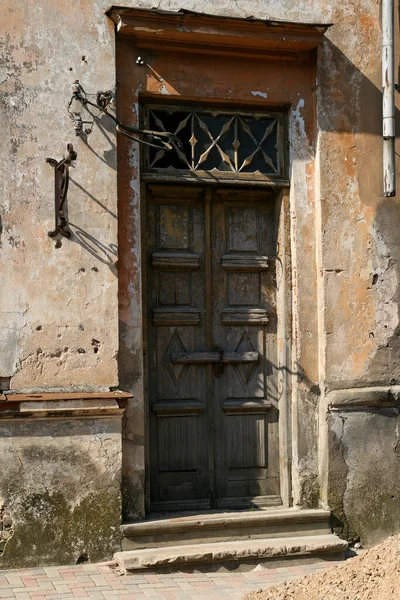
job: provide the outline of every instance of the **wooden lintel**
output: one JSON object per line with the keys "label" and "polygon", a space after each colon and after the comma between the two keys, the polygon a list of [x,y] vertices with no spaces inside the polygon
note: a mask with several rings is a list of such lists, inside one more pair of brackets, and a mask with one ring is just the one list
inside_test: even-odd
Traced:
{"label": "wooden lintel", "polygon": [[184,49],[188,51],[216,53],[227,52],[234,54],[275,51],[289,54],[293,52],[308,52],[314,49],[320,44],[327,29],[331,24],[298,23],[250,18],[246,19],[211,15],[184,10],[168,11],[153,9],[135,9],[113,6],[105,13],[115,22],[118,36],[132,36],[138,47],[165,47]]}
{"label": "wooden lintel", "polygon": [[179,174],[161,173],[144,173],[142,177],[143,181],[156,184],[161,182],[166,183],[176,183],[192,185],[214,186],[215,187],[227,186],[235,188],[248,187],[250,184],[253,188],[257,186],[264,189],[268,193],[272,190],[290,187],[290,180],[259,178],[252,173],[252,178],[238,179],[234,179],[227,177],[221,177],[203,172],[203,176],[197,173],[194,175],[190,172],[185,173],[182,169]]}

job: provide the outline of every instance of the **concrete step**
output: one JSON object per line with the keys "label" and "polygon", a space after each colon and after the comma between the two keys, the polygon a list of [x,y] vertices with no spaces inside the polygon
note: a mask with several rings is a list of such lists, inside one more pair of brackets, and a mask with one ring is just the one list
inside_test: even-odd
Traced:
{"label": "concrete step", "polygon": [[343,555],[347,547],[347,543],[333,534],[324,535],[255,539],[251,539],[236,541],[180,545],[118,552],[114,555],[114,559],[121,568],[127,571],[152,568],[170,568],[215,563],[233,562],[237,563],[254,560],[263,561],[270,559],[278,559],[311,556],[322,558]]}
{"label": "concrete step", "polygon": [[122,526],[123,535],[122,550],[134,550],[178,545],[180,546],[201,543],[210,543],[222,541],[237,541],[247,539],[276,538],[303,536],[311,536],[329,533],[329,511],[318,509],[311,509],[282,508],[251,511],[227,512],[211,512],[203,514],[171,515],[167,518],[163,517],[149,519]]}

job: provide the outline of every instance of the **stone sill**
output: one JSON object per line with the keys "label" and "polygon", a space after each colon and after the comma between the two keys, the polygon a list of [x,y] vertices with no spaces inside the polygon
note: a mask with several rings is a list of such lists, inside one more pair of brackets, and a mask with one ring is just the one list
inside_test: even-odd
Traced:
{"label": "stone sill", "polygon": [[36,393],[26,394],[10,393],[0,396],[0,421],[9,420],[41,419],[54,418],[68,419],[75,418],[92,418],[119,417],[123,415],[127,400],[133,397],[130,393],[117,390],[112,392],[72,393]]}
{"label": "stone sill", "polygon": [[328,410],[332,411],[364,409],[394,408],[400,408],[400,386],[397,385],[393,386],[375,386],[371,387],[343,389],[331,391],[327,394]]}

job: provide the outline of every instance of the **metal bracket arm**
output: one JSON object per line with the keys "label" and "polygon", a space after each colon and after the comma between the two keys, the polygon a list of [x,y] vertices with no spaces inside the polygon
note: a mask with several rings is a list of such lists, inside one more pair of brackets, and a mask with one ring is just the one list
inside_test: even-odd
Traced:
{"label": "metal bracket arm", "polygon": [[[72,96],[68,105],[68,111],[74,123],[75,134],[78,136],[82,133],[84,121],[79,113],[71,112],[71,107],[74,100],[80,102],[82,106],[91,106],[106,115],[114,121],[117,132],[137,142],[160,150],[169,151],[181,146],[181,141],[176,135],[169,132],[146,130],[121,123],[113,114],[108,111],[108,107],[114,101],[114,93],[110,90],[96,93],[96,102],[89,101],[88,96],[94,94],[87,94],[78,80],[75,80],[72,89]],[[84,130],[89,134],[91,130]]]}

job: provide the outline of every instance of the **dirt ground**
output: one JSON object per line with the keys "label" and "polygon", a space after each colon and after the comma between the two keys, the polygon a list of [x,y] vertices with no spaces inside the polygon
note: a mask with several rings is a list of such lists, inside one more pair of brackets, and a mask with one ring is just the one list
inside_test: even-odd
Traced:
{"label": "dirt ground", "polygon": [[243,600],[400,600],[400,534],[387,539],[382,543],[364,552],[360,555],[350,559],[331,569],[303,577],[297,581],[284,583],[278,586],[264,590],[248,593]]}

